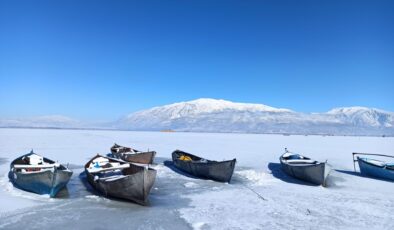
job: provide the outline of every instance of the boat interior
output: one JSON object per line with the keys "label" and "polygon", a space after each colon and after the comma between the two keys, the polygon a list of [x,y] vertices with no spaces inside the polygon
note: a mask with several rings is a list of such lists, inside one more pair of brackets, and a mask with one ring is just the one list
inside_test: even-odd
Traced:
{"label": "boat interior", "polygon": [[389,169],[390,170],[394,170],[394,163],[386,163],[386,162],[374,159],[364,158],[359,158],[367,162],[368,163],[373,165],[376,166],[383,168]]}
{"label": "boat interior", "polygon": [[288,152],[282,155],[282,157],[283,161],[289,164],[316,164],[320,162],[311,159],[307,157],[303,156],[302,155]]}
{"label": "boat interior", "polygon": [[13,161],[13,166],[15,171],[18,172],[26,173],[39,172],[47,170],[51,170],[55,167],[60,170],[64,170],[67,168],[53,161],[36,154],[32,154],[26,155],[17,159]]}
{"label": "boat interior", "polygon": [[194,156],[196,155],[189,154],[182,152],[177,152],[177,157],[179,160],[186,161],[192,161],[194,163],[204,163],[213,162],[215,161],[210,161],[206,159],[200,157]]}
{"label": "boat interior", "polygon": [[131,152],[131,153],[135,152],[135,150],[131,148],[122,146],[116,144],[110,149],[116,152],[117,153],[124,153]]}
{"label": "boat interior", "polygon": [[[144,171],[145,167],[124,162],[109,158],[99,156],[91,161],[87,167],[87,171],[95,174],[99,178],[109,181],[119,179],[139,172]],[[148,168],[150,170],[154,170],[149,168]]]}

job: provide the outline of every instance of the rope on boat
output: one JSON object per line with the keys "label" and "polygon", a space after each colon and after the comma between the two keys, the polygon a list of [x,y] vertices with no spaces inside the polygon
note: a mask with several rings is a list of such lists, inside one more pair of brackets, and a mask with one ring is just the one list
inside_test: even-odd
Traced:
{"label": "rope on boat", "polygon": [[311,215],[311,212],[308,208],[307,211],[307,215]]}
{"label": "rope on boat", "polygon": [[260,194],[250,187],[249,187],[241,182],[241,186],[242,185],[246,188],[250,190],[252,192],[256,194],[259,199],[266,201],[269,201],[266,199]]}

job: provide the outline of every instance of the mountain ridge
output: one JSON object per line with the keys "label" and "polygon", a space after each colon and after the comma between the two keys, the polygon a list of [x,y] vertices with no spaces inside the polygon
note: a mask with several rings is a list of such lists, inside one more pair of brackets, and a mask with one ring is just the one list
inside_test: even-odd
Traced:
{"label": "mountain ridge", "polygon": [[284,108],[277,108],[262,104],[233,102],[221,99],[201,98],[194,100],[174,103],[135,112],[124,116],[113,122],[90,123],[84,122],[60,115],[43,116],[32,118],[0,119],[0,127],[20,127],[43,128],[111,129],[120,130],[152,131],[171,130],[175,131],[208,132],[251,133],[319,134],[330,135],[383,135],[394,136],[394,113],[380,109],[357,106],[349,107],[338,107],[322,113],[303,113]]}
{"label": "mountain ridge", "polygon": [[175,103],[167,105],[154,107],[150,109],[134,112],[118,120],[115,126],[117,128],[133,130],[166,130],[185,131],[208,132],[230,132],[275,133],[308,134],[371,135],[394,135],[394,130],[390,129],[394,126],[394,113],[378,109],[357,106],[351,107],[342,107],[336,108],[324,113],[300,113],[288,109],[276,108],[261,104],[237,103],[220,99],[212,99],[203,98],[195,100]]}

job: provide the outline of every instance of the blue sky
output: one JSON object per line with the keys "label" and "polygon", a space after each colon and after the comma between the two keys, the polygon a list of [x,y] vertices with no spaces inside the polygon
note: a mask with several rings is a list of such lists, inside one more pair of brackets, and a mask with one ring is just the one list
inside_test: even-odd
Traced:
{"label": "blue sky", "polygon": [[204,97],[227,99],[232,101],[261,103],[276,107],[282,107],[304,112],[324,112],[334,107],[355,105],[373,107],[394,111],[394,1],[293,1],[268,0],[256,1],[87,1],[0,1],[0,117],[17,117],[60,114],[80,119],[111,120],[134,111],[158,105]]}

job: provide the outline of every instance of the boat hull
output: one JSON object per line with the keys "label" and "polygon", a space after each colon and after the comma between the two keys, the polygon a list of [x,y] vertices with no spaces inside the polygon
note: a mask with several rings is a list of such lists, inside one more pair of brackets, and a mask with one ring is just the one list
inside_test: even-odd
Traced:
{"label": "boat hull", "polygon": [[154,184],[157,172],[153,169],[149,168],[147,169],[143,167],[138,166],[134,166],[135,168],[122,169],[125,170],[136,170],[130,175],[125,175],[118,179],[112,180],[108,180],[104,178],[100,178],[96,175],[85,170],[87,175],[87,179],[91,186],[101,193],[105,196],[123,199],[131,201],[143,205],[148,205],[148,198],[150,191]]}
{"label": "boat hull", "polygon": [[320,163],[312,165],[293,165],[285,163],[282,158],[280,159],[282,170],[288,175],[293,177],[313,184],[326,186],[326,180],[331,169],[329,165],[325,163]]}
{"label": "boat hull", "polygon": [[12,183],[17,187],[21,189],[39,194],[48,194],[52,197],[55,197],[60,190],[66,186],[70,179],[72,175],[72,171],[66,170],[55,170],[45,170],[41,172],[26,173],[16,172],[10,172],[9,176]]}
{"label": "boat hull", "polygon": [[367,176],[384,179],[389,180],[394,180],[394,170],[387,169],[384,167],[380,167],[367,162],[365,159],[358,157],[357,158],[361,174]]}
{"label": "boat hull", "polygon": [[174,164],[177,168],[187,173],[200,178],[209,179],[221,182],[230,182],[233,174],[236,162],[236,159],[228,161],[223,161],[219,162],[213,161],[209,161],[205,163],[203,162],[185,161],[178,159],[179,154],[187,154],[183,152],[173,151],[172,157]]}
{"label": "boat hull", "polygon": [[114,156],[128,162],[144,164],[152,164],[156,153],[155,151],[150,151],[148,152],[140,152],[132,154],[122,153],[113,153]]}

